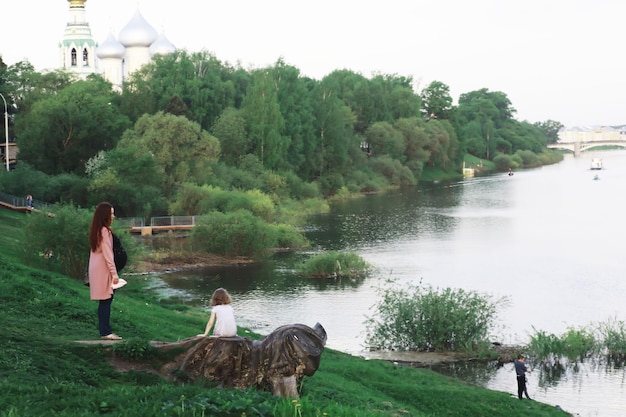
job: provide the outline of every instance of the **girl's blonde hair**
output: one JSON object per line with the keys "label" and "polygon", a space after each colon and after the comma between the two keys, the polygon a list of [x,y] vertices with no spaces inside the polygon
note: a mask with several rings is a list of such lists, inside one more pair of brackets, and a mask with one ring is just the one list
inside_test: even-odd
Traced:
{"label": "girl's blonde hair", "polygon": [[214,291],[214,292],[212,296],[211,303],[212,306],[229,304],[233,301],[228,291],[223,288],[219,288]]}

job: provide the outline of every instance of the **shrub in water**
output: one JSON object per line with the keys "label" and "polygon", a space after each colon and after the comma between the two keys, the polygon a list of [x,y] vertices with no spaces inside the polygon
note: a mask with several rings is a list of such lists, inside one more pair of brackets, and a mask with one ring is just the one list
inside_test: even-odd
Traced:
{"label": "shrub in water", "polygon": [[487,343],[490,330],[494,327],[498,306],[504,303],[505,299],[494,301],[492,297],[475,292],[448,288],[441,290],[419,285],[403,289],[388,287],[379,289],[382,296],[376,307],[377,313],[366,321],[367,333],[366,341],[372,348],[390,350],[435,351],[470,351]]}
{"label": "shrub in water", "polygon": [[560,336],[551,333],[549,334],[544,331],[537,331],[531,336],[529,344],[529,353],[536,361],[557,362],[564,357],[571,361],[578,361],[598,352],[599,344],[592,332],[584,328],[578,329],[570,328],[567,332]]}
{"label": "shrub in water", "polygon": [[599,325],[599,331],[602,342],[602,346],[609,357],[621,359],[626,358],[626,324],[621,320],[613,319]]}
{"label": "shrub in water", "polygon": [[307,276],[314,277],[357,277],[365,275],[370,269],[370,265],[358,255],[354,253],[344,253],[332,251],[333,252],[321,253],[307,260],[298,268],[299,272]]}

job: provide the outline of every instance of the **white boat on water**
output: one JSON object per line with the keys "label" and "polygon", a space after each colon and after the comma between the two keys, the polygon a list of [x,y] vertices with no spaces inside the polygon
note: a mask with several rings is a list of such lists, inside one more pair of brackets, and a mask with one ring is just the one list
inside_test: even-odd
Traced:
{"label": "white boat on water", "polygon": [[601,158],[592,158],[591,162],[591,166],[590,169],[593,170],[599,170],[603,169],[603,162]]}

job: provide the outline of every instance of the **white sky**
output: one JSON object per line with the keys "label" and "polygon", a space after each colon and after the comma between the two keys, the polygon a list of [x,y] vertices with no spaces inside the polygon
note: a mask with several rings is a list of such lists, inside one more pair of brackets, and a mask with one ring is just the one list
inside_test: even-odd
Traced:
{"label": "white sky", "polygon": [[[418,91],[434,80],[447,84],[456,103],[458,95],[482,88],[506,93],[517,112],[517,119],[534,122],[552,119],[569,126],[626,124],[626,60],[623,53],[626,36],[626,0],[363,0],[177,0],[86,0],[86,15],[95,41],[102,44],[111,30],[116,36],[138,10],[157,31],[162,31],[177,48],[193,52],[204,50],[211,52],[221,61],[253,68],[271,65],[281,57],[304,75],[319,79],[336,69],[349,69],[369,77],[374,73],[395,74],[414,77]],[[69,18],[68,0],[3,0],[0,9],[0,54],[8,66],[27,58],[39,71],[59,67],[58,46]]]}

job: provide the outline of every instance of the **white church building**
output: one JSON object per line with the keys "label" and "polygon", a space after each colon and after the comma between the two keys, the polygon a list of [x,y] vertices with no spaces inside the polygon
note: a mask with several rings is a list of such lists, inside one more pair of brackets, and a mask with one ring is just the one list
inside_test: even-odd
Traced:
{"label": "white church building", "polygon": [[69,20],[66,26],[63,39],[59,44],[60,68],[67,70],[83,78],[92,73],[102,74],[104,78],[113,84],[114,88],[121,90],[124,80],[131,74],[152,60],[152,57],[159,54],[163,55],[172,53],[176,51],[175,46],[167,39],[163,33],[159,33],[146,21],[138,10],[128,23],[122,29],[116,38],[112,32],[100,45],[94,41],[86,15],[85,4],[88,0],[67,0],[69,4]]}

